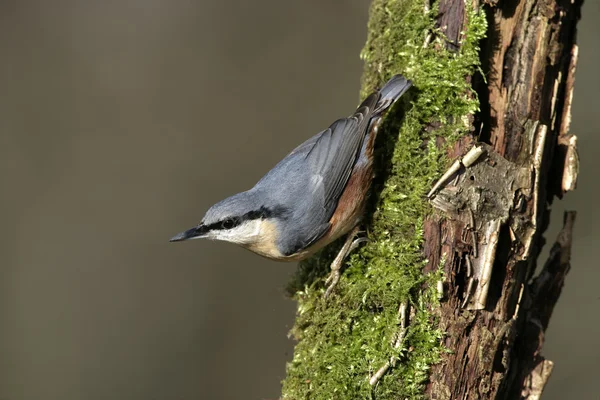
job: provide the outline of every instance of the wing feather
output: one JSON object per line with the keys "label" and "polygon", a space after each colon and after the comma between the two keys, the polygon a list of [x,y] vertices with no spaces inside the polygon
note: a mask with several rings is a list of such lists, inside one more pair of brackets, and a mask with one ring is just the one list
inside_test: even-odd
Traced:
{"label": "wing feather", "polygon": [[322,218],[327,222],[334,212],[340,197],[352,172],[353,167],[359,154],[373,110],[379,97],[378,93],[374,93],[366,99],[352,116],[337,120],[316,139],[306,154],[306,160],[312,174],[320,177],[319,181],[323,186],[323,213]]}
{"label": "wing feather", "polygon": [[[294,203],[293,212],[299,214],[294,217],[302,221],[288,228],[296,231],[284,237],[288,239],[279,244],[284,254],[292,254],[320,239],[330,228],[330,220],[344,191],[360,152],[371,120],[386,110],[413,84],[400,75],[396,75],[389,80],[380,91],[373,93],[364,100],[353,115],[337,120],[326,129],[310,138],[293,150],[258,182],[256,187],[268,186],[269,191],[281,184],[288,185],[278,196],[278,203]],[[298,198],[304,194],[299,191],[309,191],[312,195],[301,197],[306,201],[298,202]]]}

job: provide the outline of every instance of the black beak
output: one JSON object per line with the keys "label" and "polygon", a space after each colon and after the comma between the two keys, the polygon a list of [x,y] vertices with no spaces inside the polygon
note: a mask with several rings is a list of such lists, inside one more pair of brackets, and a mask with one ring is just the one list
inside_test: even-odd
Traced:
{"label": "black beak", "polygon": [[200,225],[180,233],[172,237],[169,241],[172,242],[184,241],[190,239],[202,237],[207,231],[206,227],[202,223]]}

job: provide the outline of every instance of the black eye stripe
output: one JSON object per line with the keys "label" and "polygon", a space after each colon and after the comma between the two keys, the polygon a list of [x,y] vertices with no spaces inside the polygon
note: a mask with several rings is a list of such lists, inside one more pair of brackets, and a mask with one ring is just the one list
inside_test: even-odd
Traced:
{"label": "black eye stripe", "polygon": [[258,219],[262,219],[274,217],[279,217],[281,218],[285,217],[285,209],[279,207],[274,209],[270,209],[265,207],[262,207],[258,210],[251,211],[239,217],[229,217],[222,220],[205,226],[206,231],[217,230],[224,230],[231,229],[238,226],[244,222]]}
{"label": "black eye stripe", "polygon": [[231,229],[239,225],[240,225],[241,221],[239,218],[227,218],[225,219],[220,221],[206,226],[207,231],[216,230],[224,230]]}

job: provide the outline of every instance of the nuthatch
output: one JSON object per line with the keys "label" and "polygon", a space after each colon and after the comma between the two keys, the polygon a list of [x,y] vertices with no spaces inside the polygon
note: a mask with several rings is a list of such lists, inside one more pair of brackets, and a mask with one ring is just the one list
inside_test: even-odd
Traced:
{"label": "nuthatch", "polygon": [[373,149],[376,135],[384,112],[409,89],[412,82],[397,74],[385,84],[382,89],[368,96],[352,116],[336,120],[329,128],[310,138],[291,152],[263,177],[256,184],[252,189],[236,194],[217,203],[209,209],[200,224],[171,238],[172,242],[201,238],[228,241],[242,246],[260,255],[274,260],[291,261],[304,259],[345,234],[352,231],[342,249],[331,266],[327,296],[339,279],[339,271],[346,256],[353,247],[353,241],[358,231],[357,227],[362,218],[372,178]]}

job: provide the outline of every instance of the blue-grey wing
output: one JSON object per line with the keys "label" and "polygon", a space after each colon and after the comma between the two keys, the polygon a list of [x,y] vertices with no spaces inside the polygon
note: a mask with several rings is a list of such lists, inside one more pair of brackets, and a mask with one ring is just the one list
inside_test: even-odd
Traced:
{"label": "blue-grey wing", "polygon": [[295,221],[286,228],[295,231],[282,236],[294,238],[287,243],[280,243],[281,249],[284,253],[292,254],[296,251],[305,248],[322,237],[330,227],[329,221],[335,210],[346,185],[359,154],[378,95],[374,94],[366,99],[352,116],[335,121],[329,128],[315,135],[294,149],[257,183],[254,190],[264,190],[264,193],[275,194],[273,202],[282,205],[293,213],[290,219]]}
{"label": "blue-grey wing", "polygon": [[337,206],[338,201],[344,190],[360,151],[373,110],[379,98],[378,94],[373,94],[366,99],[352,116],[335,121],[331,126],[319,135],[306,153],[305,158],[307,169],[311,172],[313,184],[322,186],[322,217],[326,222],[331,218]]}
{"label": "blue-grey wing", "polygon": [[335,210],[348,181],[358,157],[371,120],[389,108],[413,84],[401,75],[395,75],[378,91],[373,93],[364,100],[352,116],[337,120],[327,129],[303,144],[296,150],[306,152],[305,158],[307,166],[312,174],[313,184],[323,184],[322,217],[324,221],[329,221]]}
{"label": "blue-grey wing", "polygon": [[315,135],[294,149],[257,183],[256,190],[266,189],[263,193],[272,193],[276,188],[276,195],[271,200],[293,212],[294,224],[287,228],[297,230],[294,235],[285,236],[293,238],[289,243],[283,245],[286,251],[291,253],[299,248],[306,247],[326,233],[329,228],[329,221],[335,211],[356,162],[371,120],[375,116],[384,111],[410,87],[411,82],[399,75],[394,77],[379,91],[367,97],[352,116],[336,120],[329,128]]}

